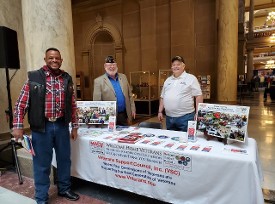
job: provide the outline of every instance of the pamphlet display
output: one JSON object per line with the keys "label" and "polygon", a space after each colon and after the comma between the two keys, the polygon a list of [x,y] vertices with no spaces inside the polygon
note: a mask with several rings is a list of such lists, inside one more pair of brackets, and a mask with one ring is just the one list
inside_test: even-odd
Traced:
{"label": "pamphlet display", "polygon": [[114,132],[116,129],[116,116],[109,116],[108,131]]}
{"label": "pamphlet display", "polygon": [[226,105],[214,104],[200,103],[198,106],[198,111],[197,122],[198,130],[204,131],[208,135],[226,139],[241,142],[245,142],[247,136],[247,132],[249,112],[250,107],[246,106]]}
{"label": "pamphlet display", "polygon": [[196,134],[196,130],[197,122],[195,121],[188,121],[188,126],[187,131],[188,141],[192,142],[196,142],[197,141]]}
{"label": "pamphlet display", "polygon": [[109,117],[112,116],[116,116],[116,101],[77,101],[77,111],[79,119],[79,124],[109,124]]}

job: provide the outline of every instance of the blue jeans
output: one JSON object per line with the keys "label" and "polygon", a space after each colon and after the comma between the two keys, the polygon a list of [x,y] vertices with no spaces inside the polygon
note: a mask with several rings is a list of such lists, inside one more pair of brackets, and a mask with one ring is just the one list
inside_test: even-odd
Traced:
{"label": "blue jeans", "polygon": [[33,156],[33,170],[34,174],[35,194],[35,198],[38,203],[44,202],[48,200],[48,192],[50,185],[50,179],[49,177],[51,169],[51,164],[53,152],[53,148],[55,149],[57,165],[57,174],[58,188],[58,192],[62,193],[70,189],[71,182],[70,181],[70,169],[71,165],[70,154],[70,137],[69,128],[67,124],[62,121],[50,122],[47,121],[45,125],[45,132],[40,132],[32,131],[32,139],[33,147],[35,152],[35,156]]}
{"label": "blue jeans", "polygon": [[169,130],[182,131],[187,132],[188,122],[188,121],[192,121],[194,120],[195,112],[194,112],[178,117],[174,117],[166,116],[166,126],[167,130]]}

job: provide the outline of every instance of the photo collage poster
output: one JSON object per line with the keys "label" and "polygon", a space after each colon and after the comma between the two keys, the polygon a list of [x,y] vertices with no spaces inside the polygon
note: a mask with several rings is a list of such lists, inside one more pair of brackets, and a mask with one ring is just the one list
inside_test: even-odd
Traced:
{"label": "photo collage poster", "polygon": [[204,131],[209,135],[222,138],[226,138],[230,140],[241,142],[245,142],[247,136],[247,132],[249,112],[250,107],[246,106],[226,105],[214,104],[200,103],[198,106],[198,111],[197,120],[198,130]]}
{"label": "photo collage poster", "polygon": [[116,101],[77,101],[77,111],[79,119],[79,124],[109,124],[109,117],[112,116],[116,116]]}

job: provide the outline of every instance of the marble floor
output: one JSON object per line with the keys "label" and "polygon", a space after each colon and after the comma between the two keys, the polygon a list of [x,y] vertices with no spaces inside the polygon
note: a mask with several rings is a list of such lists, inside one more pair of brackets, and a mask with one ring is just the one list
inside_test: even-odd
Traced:
{"label": "marble floor", "polygon": [[[259,154],[261,159],[263,175],[264,175],[264,179],[262,186],[265,198],[265,203],[275,203],[275,170],[274,166],[275,162],[275,116],[275,101],[272,102],[269,96],[265,103],[263,99],[263,89],[259,92],[249,93],[244,93],[241,99],[238,100],[239,105],[250,106],[250,112],[248,130],[249,137],[253,138],[257,141]],[[136,195],[123,191],[75,179],[73,182],[73,189],[82,195],[80,200],[76,202],[71,202],[56,196],[56,190],[55,186],[52,186],[50,191],[51,197],[50,203],[116,203],[134,203],[164,203],[162,202]],[[24,178],[25,181],[23,185],[15,185],[19,182],[16,173],[12,172],[5,172],[0,178],[0,186],[21,194],[32,199],[34,190],[32,182],[32,179]],[[149,118],[151,119],[145,118],[151,121],[157,121],[156,117]],[[135,122],[140,122],[141,118]]]}

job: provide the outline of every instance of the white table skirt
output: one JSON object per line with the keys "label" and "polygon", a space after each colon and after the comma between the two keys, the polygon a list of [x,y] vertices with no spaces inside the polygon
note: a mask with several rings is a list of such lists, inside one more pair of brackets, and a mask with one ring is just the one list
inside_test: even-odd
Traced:
{"label": "white table skirt", "polygon": [[[197,142],[185,144],[176,141],[175,137],[181,136],[186,133],[173,131],[142,128],[136,130],[133,127],[122,131],[126,134],[128,132],[153,133],[156,137],[146,137],[135,144],[119,143],[116,139],[124,135],[119,132],[113,134],[101,129],[89,129],[81,128],[79,132],[79,138],[75,141],[71,141],[72,176],[80,178],[89,181],[121,189],[157,199],[173,203],[200,204],[262,204],[264,201],[261,187],[262,173],[257,150],[257,145],[254,139],[248,138],[247,144],[235,143],[230,145],[226,145],[215,140],[208,141],[202,137],[198,137]],[[184,150],[176,149],[181,145],[188,145]],[[191,146],[200,146],[197,151],[191,150]],[[205,148],[211,148],[210,152],[202,151]],[[144,144],[144,140],[150,140],[148,144]],[[159,145],[152,145],[155,141]],[[168,138],[160,136],[165,134]]]}

